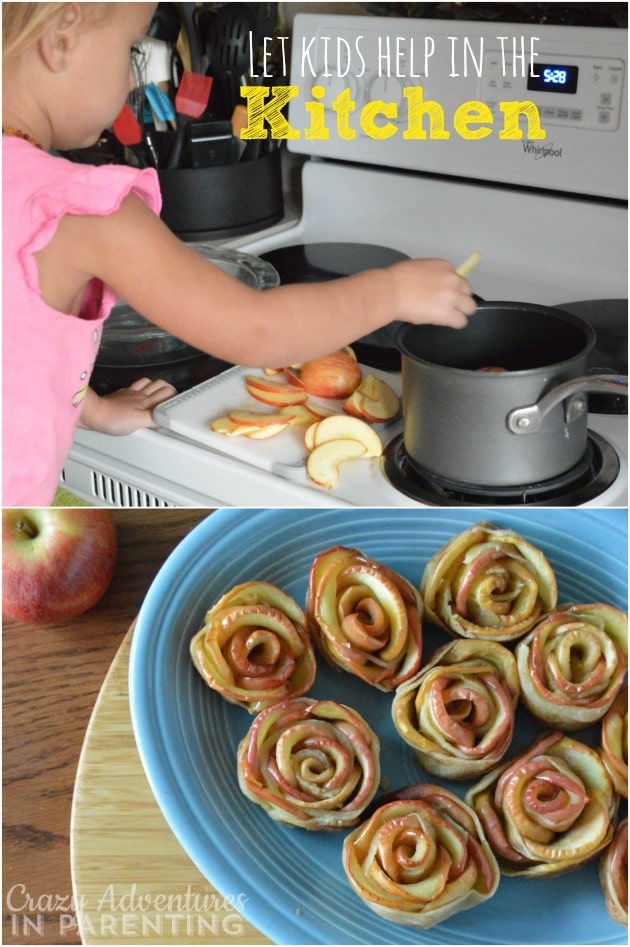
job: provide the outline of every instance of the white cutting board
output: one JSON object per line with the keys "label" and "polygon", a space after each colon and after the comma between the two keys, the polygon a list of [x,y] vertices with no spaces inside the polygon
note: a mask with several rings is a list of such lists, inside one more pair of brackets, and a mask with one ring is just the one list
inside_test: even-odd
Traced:
{"label": "white cutting board", "polygon": [[[243,409],[274,413],[274,408],[256,400],[248,393],[245,382],[245,375],[262,375],[262,370],[236,366],[159,405],[153,412],[157,424],[173,433],[181,435],[211,450],[240,460],[262,470],[272,472],[275,464],[298,466],[305,463],[307,451],[304,445],[305,425],[290,425],[278,435],[262,440],[253,440],[245,436],[227,436],[213,432],[210,428],[211,421],[236,409]],[[363,375],[372,374],[387,382],[400,397],[401,389],[401,377],[399,373],[390,373],[361,365]],[[323,405],[335,411],[342,412],[342,401],[309,397],[309,401]],[[372,425],[378,433],[382,432],[391,422]]]}

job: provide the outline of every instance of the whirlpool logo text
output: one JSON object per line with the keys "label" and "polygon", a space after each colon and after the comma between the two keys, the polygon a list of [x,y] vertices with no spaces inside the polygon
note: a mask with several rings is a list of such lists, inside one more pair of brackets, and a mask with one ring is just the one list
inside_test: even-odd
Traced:
{"label": "whirlpool logo text", "polygon": [[557,147],[552,143],[541,145],[528,140],[523,140],[522,143],[523,150],[526,154],[531,155],[534,160],[539,160],[545,158],[561,158],[563,151],[562,147]]}

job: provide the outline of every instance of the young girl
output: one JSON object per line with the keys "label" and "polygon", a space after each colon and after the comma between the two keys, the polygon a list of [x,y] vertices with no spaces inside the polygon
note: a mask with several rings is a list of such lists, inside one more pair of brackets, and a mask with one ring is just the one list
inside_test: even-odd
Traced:
{"label": "young girl", "polygon": [[117,298],[124,298],[131,307],[159,326],[197,348],[231,362],[261,367],[296,363],[328,353],[396,319],[461,327],[476,310],[469,285],[448,263],[438,260],[411,261],[327,283],[279,287],[261,294],[235,280],[180,242],[159,219],[160,200],[156,172],[120,166],[87,167],[48,153],[91,146],[119,114],[134,83],[130,55],[145,35],[156,6],[152,3],[37,3],[3,3],[3,505],[50,504],[76,425],[112,434],[124,434],[152,425],[152,408],[175,393],[167,383],[142,379],[129,388],[100,399],[88,386],[103,323]]}

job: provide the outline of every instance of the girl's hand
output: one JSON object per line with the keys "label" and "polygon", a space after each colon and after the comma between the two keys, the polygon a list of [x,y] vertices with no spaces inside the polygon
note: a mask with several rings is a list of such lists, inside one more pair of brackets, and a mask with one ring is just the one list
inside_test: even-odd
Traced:
{"label": "girl's hand", "polygon": [[459,328],[465,327],[469,317],[475,313],[476,307],[471,288],[467,280],[459,275],[451,264],[443,260],[436,259],[410,260],[394,265],[391,269],[395,279],[398,319],[417,324],[428,323]]}
{"label": "girl's hand", "polygon": [[160,379],[141,378],[128,387],[100,397],[92,390],[88,389],[78,427],[117,436],[130,434],[139,429],[156,427],[152,412],[156,406],[174,396],[177,392],[170,384]]}

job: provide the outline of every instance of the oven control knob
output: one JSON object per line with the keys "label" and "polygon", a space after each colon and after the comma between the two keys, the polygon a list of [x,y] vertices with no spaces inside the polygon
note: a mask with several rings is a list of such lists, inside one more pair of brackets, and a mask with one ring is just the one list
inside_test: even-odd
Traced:
{"label": "oven control knob", "polygon": [[403,101],[403,86],[398,78],[383,76],[374,79],[370,87],[369,93],[372,100],[380,100],[393,103],[399,106]]}
{"label": "oven control knob", "polygon": [[389,120],[396,122],[401,122],[405,120],[407,109],[407,102],[404,96],[403,89],[403,85],[397,77],[384,76],[375,78],[370,87],[369,92],[369,101],[375,101],[379,100],[389,104],[393,104],[396,108],[396,115]]}
{"label": "oven control knob", "polygon": [[351,99],[357,108],[360,108],[365,96],[365,92],[362,81],[354,75],[343,76],[335,75],[328,75],[323,70],[314,81],[314,85],[322,87],[325,91],[324,101],[325,107],[328,111],[332,111],[332,106],[337,96],[341,93],[349,90]]}
{"label": "oven control knob", "polygon": [[323,88],[325,92],[323,100],[326,109],[330,111],[337,96],[348,88],[348,80],[335,74],[329,75],[323,70],[314,81],[314,85]]}

